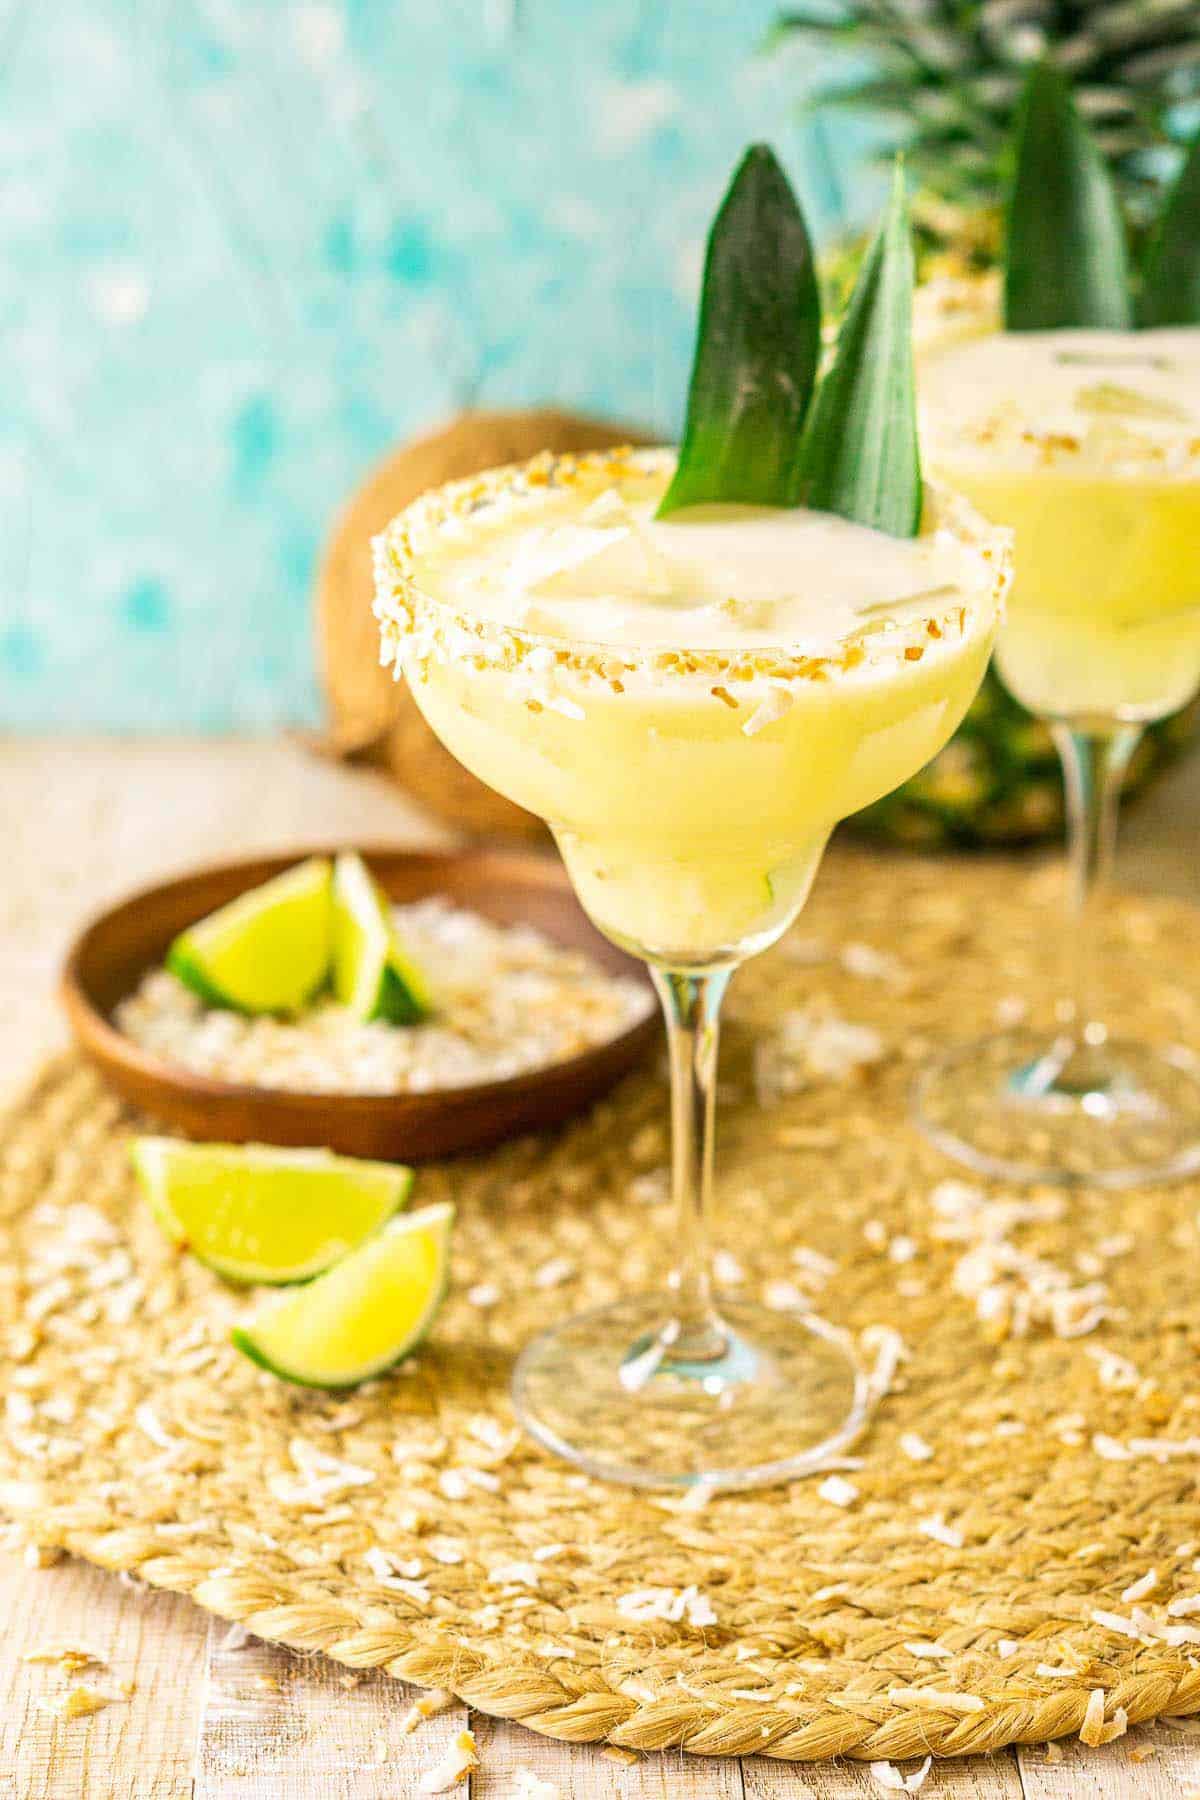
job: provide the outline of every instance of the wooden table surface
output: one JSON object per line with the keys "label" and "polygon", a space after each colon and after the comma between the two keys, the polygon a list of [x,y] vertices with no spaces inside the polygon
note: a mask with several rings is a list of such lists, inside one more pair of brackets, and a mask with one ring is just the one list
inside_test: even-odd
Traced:
{"label": "wooden table surface", "polygon": [[[182,1598],[153,1593],[72,1560],[37,1570],[9,1550],[0,1554],[0,1799],[53,1800],[407,1800],[451,1736],[469,1722],[465,1708],[453,1709],[403,1739],[399,1726],[412,1694],[382,1674],[356,1681],[321,1657],[303,1658],[239,1637]],[[376,777],[319,763],[287,743],[40,740],[0,741],[4,874],[0,887],[0,1086],[17,1080],[61,1036],[51,997],[57,963],[69,935],[85,915],[139,882],[211,858],[335,839],[438,844],[446,837]],[[663,1754],[625,1766],[593,1748],[566,1746],[478,1715],[472,1721],[482,1766],[468,1790],[473,1800],[497,1800],[521,1792],[516,1770],[529,1768],[570,1796],[634,1800],[663,1795],[762,1800],[805,1795],[834,1800],[881,1793],[865,1767],[851,1764],[793,1767],[763,1758],[721,1762]],[[1200,1720],[1195,1731],[1144,1727],[1098,1752],[1067,1743],[1056,1761],[1039,1748],[935,1766],[922,1793],[968,1800],[1160,1800],[1200,1793]],[[1200,758],[1170,776],[1126,822],[1121,869],[1125,885],[1200,897]],[[37,1705],[60,1681],[42,1665],[22,1661],[26,1652],[56,1641],[85,1642],[108,1657],[103,1685],[132,1681],[130,1698],[90,1718],[60,1723]]]}

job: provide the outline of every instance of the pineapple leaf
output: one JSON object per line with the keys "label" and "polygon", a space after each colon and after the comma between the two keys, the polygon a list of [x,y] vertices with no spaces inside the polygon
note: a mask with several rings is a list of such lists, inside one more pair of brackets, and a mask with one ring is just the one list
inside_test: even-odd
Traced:
{"label": "pineapple leaf", "polygon": [[1144,327],[1200,324],[1200,135],[1196,136],[1165,205],[1160,223],[1150,247],[1139,307],[1139,323]]}
{"label": "pineapple leaf", "polygon": [[809,507],[831,512],[898,537],[913,537],[919,530],[922,506],[922,485],[917,438],[912,333],[913,250],[902,166],[897,163],[888,211],[860,272],[839,337],[835,360],[822,381],[808,419],[797,468],[800,496]]}
{"label": "pineapple leaf", "polygon": [[682,443],[675,475],[659,507],[659,517],[686,506],[718,501],[787,506],[796,446],[813,391],[820,354],[820,305],[813,252],[803,216],[782,168],[769,148],[759,144],[745,152],[709,233],[696,346]]}
{"label": "pineapple leaf", "polygon": [[1030,70],[1018,115],[1015,170],[1008,204],[1004,307],[1006,329],[1013,331],[1084,327],[1126,329],[1132,325],[1130,283],[1123,222],[1114,186],[1101,156],[1077,110],[1066,78],[1047,61]]}

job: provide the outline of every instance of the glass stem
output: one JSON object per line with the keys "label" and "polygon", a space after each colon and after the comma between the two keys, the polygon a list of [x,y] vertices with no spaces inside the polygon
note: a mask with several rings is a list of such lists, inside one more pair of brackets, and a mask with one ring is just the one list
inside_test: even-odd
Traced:
{"label": "glass stem", "polygon": [[672,1362],[709,1362],[724,1355],[728,1341],[712,1298],[710,1232],[713,1178],[715,1094],[717,1082],[719,1011],[732,971],[727,968],[700,974],[651,966],[651,974],[664,1010],[670,1070],[673,1195],[677,1224],[674,1317],[669,1327]]}
{"label": "glass stem", "polygon": [[1080,729],[1057,723],[1052,730],[1065,775],[1070,884],[1069,990],[1062,1013],[1078,1046],[1102,1046],[1107,1034],[1095,1002],[1096,922],[1112,872],[1120,800],[1125,772],[1142,732],[1139,726],[1115,724],[1107,728]]}

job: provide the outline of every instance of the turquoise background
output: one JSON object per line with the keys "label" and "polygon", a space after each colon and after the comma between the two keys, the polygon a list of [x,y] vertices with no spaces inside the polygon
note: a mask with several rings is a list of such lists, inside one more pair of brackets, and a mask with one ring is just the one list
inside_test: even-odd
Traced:
{"label": "turquoise background", "polygon": [[318,716],[308,610],[314,558],[340,501],[377,456],[399,437],[464,405],[543,401],[611,411],[673,433],[682,408],[704,231],[729,170],[748,138],[770,138],[790,169],[819,233],[842,208],[825,142],[795,120],[796,101],[817,72],[794,57],[760,54],[775,0],[315,0],[49,0],[0,8],[0,528],[0,727],[17,728],[257,729]]}

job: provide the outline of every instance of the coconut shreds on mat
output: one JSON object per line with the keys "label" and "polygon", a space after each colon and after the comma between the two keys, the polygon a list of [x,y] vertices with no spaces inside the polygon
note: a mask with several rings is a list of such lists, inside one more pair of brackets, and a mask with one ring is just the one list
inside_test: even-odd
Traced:
{"label": "coconut shreds on mat", "polygon": [[[878,1395],[870,1427],[848,1458],[810,1479],[760,1493],[704,1492],[695,1503],[596,1484],[515,1434],[507,1387],[513,1351],[552,1319],[661,1282],[670,1243],[665,1092],[653,1062],[563,1131],[419,1172],[420,1203],[457,1202],[452,1289],[431,1336],[409,1363],[349,1395],[298,1392],[252,1366],[228,1344],[228,1329],[252,1304],[166,1242],[133,1187],[126,1150],[135,1121],[74,1056],[53,1062],[0,1125],[0,1506],[44,1555],[60,1546],[193,1598],[248,1632],[372,1667],[575,1742],[808,1759],[847,1755],[874,1764],[880,1791],[907,1792],[924,1759],[1072,1736],[1103,1743],[1156,1712],[1200,1712],[1200,1377],[1200,1308],[1187,1275],[1200,1253],[1200,1183],[1121,1192],[1013,1190],[960,1179],[907,1122],[912,1074],[938,1046],[991,1028],[998,995],[1054,992],[1048,877],[961,863],[950,870],[834,849],[796,939],[746,966],[732,985],[721,1067],[718,1237],[742,1295],[761,1297],[783,1280],[856,1335]],[[1140,899],[1114,905],[1099,950],[1113,1012],[1150,1040],[1200,1043],[1200,931],[1191,911]],[[795,1017],[836,1021],[845,1055],[816,1058]],[[763,1082],[762,1044],[781,1057]]]}

